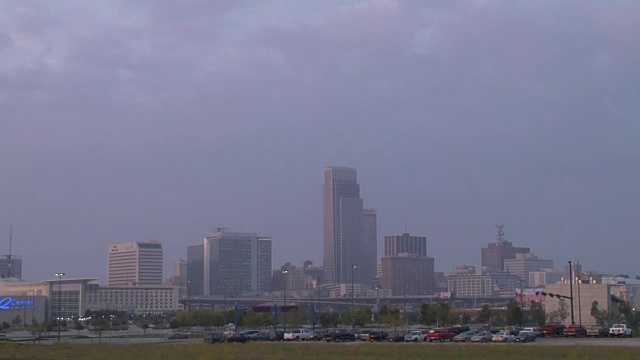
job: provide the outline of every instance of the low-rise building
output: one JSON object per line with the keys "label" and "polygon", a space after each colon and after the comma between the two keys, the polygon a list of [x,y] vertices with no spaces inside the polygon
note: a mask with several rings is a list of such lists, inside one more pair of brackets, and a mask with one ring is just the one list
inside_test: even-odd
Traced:
{"label": "low-rise building", "polygon": [[109,310],[124,311],[134,314],[161,314],[176,311],[180,309],[179,300],[179,287],[171,286],[156,286],[150,285],[128,286],[101,286],[97,284],[88,284],[86,294],[86,308],[90,310]]}

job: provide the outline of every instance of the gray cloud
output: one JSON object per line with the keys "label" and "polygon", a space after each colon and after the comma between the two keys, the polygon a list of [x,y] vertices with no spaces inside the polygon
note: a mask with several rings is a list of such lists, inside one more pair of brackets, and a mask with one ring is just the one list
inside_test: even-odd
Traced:
{"label": "gray cloud", "polygon": [[[637,17],[640,7],[634,3],[532,2],[508,3],[477,1],[438,4],[378,0],[303,6],[297,3],[229,2],[126,2],[102,4],[69,1],[52,8],[41,3],[2,2],[0,34],[0,127],[0,199],[0,224],[13,224],[17,249],[25,258],[25,274],[35,279],[67,266],[77,276],[105,276],[104,254],[108,243],[156,238],[166,243],[168,262],[184,255],[186,245],[199,242],[210,226],[225,226],[274,236],[274,267],[286,261],[321,260],[321,176],[324,165],[356,166],[366,206],[378,207],[380,236],[405,231],[426,235],[440,271],[459,263],[479,264],[479,248],[493,240],[493,223],[505,223],[509,240],[560,262],[579,257],[586,267],[612,272],[633,272],[639,179],[637,134],[639,45]],[[602,242],[614,239],[620,246],[602,248]]]}

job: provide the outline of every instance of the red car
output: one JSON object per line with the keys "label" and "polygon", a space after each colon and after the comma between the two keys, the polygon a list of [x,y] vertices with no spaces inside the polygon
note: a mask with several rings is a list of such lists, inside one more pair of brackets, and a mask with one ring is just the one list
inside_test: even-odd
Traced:
{"label": "red car", "polygon": [[444,340],[453,341],[455,334],[448,329],[433,329],[435,330],[430,330],[428,334],[427,333],[427,338],[429,342],[438,341],[443,342],[446,341]]}

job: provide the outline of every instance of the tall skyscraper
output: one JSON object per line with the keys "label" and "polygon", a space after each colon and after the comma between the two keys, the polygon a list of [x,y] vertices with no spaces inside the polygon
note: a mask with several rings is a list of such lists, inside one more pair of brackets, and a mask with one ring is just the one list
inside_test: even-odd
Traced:
{"label": "tall skyscraper", "polygon": [[262,236],[252,233],[237,233],[225,228],[216,228],[213,233],[206,236],[202,245],[193,245],[188,247],[187,268],[187,277],[191,282],[191,295],[221,295],[225,293],[230,296],[253,291],[271,291],[271,265],[272,261],[271,238]]}
{"label": "tall skyscraper", "polygon": [[[363,201],[360,197],[360,193],[355,169],[343,167],[327,167],[324,171],[323,214],[324,218],[323,227],[324,237],[323,284],[343,284],[347,283],[370,284],[375,276],[376,258],[369,258],[366,247],[370,245],[365,242]],[[372,233],[370,227],[375,221],[367,221],[370,235]]]}
{"label": "tall skyscraper", "polygon": [[148,241],[114,244],[109,247],[108,260],[108,286],[121,285],[162,285],[163,281],[163,252],[161,243],[155,240],[148,240]]}

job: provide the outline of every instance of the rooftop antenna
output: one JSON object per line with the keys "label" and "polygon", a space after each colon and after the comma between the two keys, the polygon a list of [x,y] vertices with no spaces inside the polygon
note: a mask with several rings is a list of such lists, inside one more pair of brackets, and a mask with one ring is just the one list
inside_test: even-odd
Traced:
{"label": "rooftop antenna", "polygon": [[502,224],[496,224],[495,226],[497,230],[497,243],[498,245],[502,245],[505,243],[504,234],[504,229],[503,231],[504,225]]}

